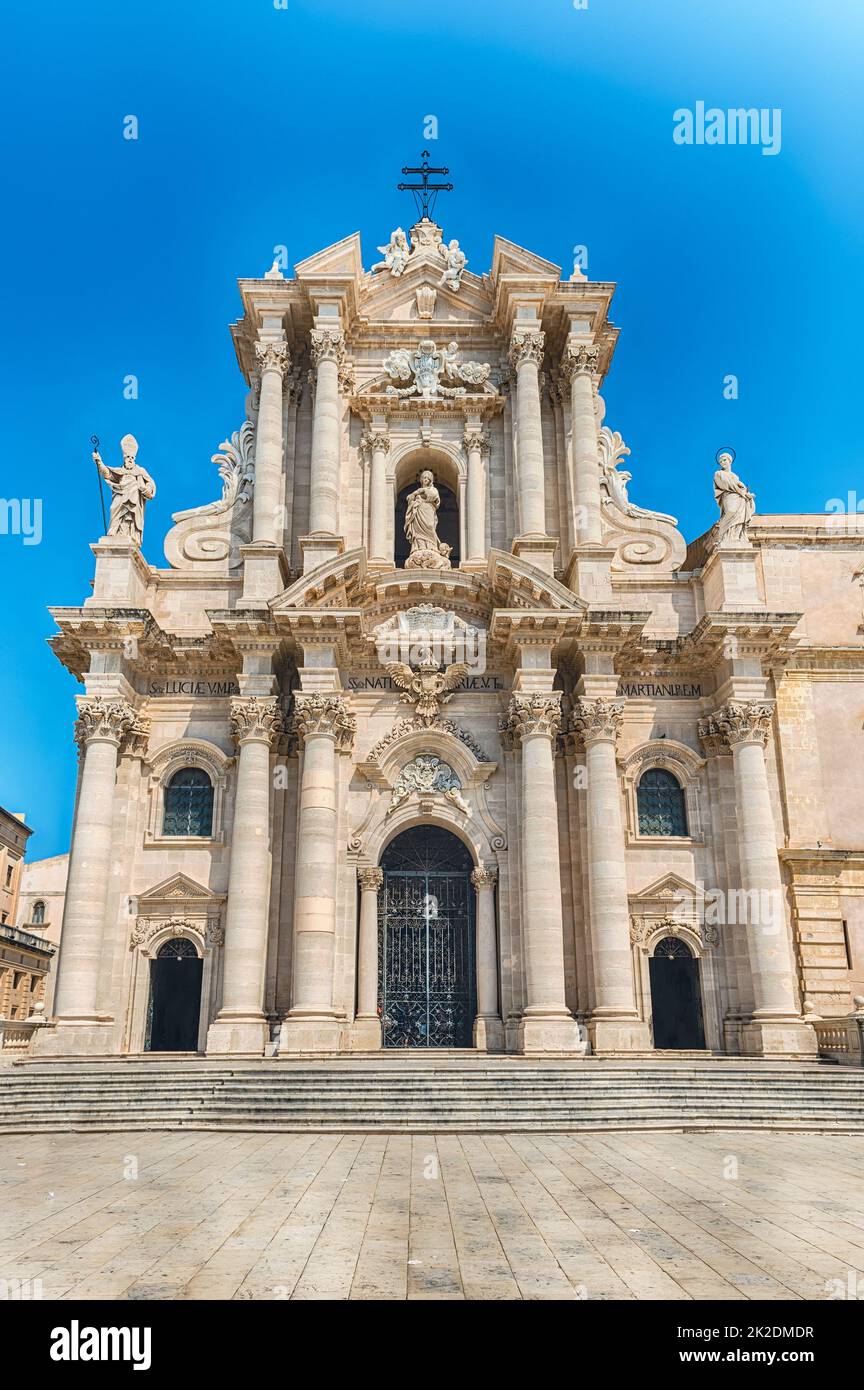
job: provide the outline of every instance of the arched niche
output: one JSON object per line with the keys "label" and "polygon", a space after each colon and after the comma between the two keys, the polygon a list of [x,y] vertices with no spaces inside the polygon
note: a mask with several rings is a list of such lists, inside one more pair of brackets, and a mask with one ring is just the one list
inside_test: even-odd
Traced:
{"label": "arched niche", "polygon": [[438,447],[413,447],[403,451],[397,451],[393,459],[391,483],[393,491],[394,519],[394,551],[396,568],[403,568],[410,549],[404,530],[406,500],[409,493],[417,487],[420,474],[427,469],[432,472],[442,500],[438,514],[438,538],[451,547],[450,563],[453,568],[458,568],[464,549],[464,470],[456,456],[446,449]]}

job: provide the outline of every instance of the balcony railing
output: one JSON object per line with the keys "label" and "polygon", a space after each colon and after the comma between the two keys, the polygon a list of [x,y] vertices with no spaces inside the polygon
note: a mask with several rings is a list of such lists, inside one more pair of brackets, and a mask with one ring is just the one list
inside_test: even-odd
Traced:
{"label": "balcony railing", "polygon": [[864,1066],[864,1014],[859,1013],[847,1017],[813,1019],[813,1025],[817,1034],[819,1055],[844,1065],[855,1066]]}

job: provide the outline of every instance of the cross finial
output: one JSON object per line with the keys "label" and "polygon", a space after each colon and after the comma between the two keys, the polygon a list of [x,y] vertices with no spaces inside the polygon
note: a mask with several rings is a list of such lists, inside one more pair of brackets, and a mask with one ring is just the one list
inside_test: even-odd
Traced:
{"label": "cross finial", "polygon": [[398,191],[411,191],[414,197],[418,212],[421,218],[428,219],[435,206],[439,191],[452,191],[453,183],[430,183],[429,174],[447,175],[450,168],[443,166],[439,167],[431,166],[428,162],[430,153],[427,149],[420,153],[422,162],[420,166],[402,166],[402,174],[419,174],[422,178],[421,183],[399,183],[397,187]]}

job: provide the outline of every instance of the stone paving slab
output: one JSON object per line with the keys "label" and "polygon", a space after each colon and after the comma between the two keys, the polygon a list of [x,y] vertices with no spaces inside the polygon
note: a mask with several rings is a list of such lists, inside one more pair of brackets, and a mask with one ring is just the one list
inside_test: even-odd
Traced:
{"label": "stone paving slab", "polygon": [[0,1154],[0,1281],[40,1280],[44,1298],[338,1300],[672,1300],[825,1299],[851,1287],[864,1297],[864,1136],[743,1133],[376,1135],[155,1132],[10,1136]]}

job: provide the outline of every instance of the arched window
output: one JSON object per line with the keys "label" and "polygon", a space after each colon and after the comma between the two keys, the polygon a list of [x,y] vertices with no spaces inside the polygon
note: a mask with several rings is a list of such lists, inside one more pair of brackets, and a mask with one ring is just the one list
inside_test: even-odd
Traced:
{"label": "arched window", "polygon": [[663,768],[653,768],[646,771],[640,779],[637,789],[637,799],[639,830],[640,835],[683,837],[688,835],[684,790],[673,774]]}
{"label": "arched window", "polygon": [[212,835],[214,790],[210,778],[204,770],[196,768],[182,768],[171,776],[165,790],[164,805],[163,836],[208,837]]}
{"label": "arched window", "polygon": [[30,917],[31,923],[35,925],[44,923],[45,919],[45,903],[41,900],[37,900],[33,905]]}

